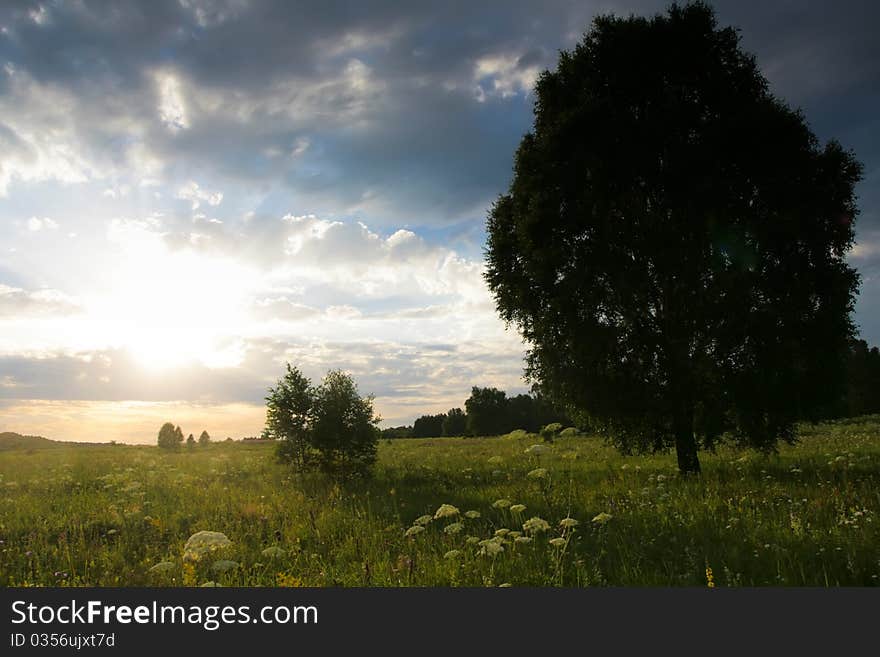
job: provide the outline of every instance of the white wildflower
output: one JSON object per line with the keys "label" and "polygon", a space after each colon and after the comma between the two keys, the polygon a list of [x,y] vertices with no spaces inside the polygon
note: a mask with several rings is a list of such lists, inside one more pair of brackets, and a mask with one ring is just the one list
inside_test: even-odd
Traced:
{"label": "white wildflower", "polygon": [[566,539],[558,537],[549,540],[549,544],[555,547],[560,548],[566,544]]}
{"label": "white wildflower", "polygon": [[595,516],[592,520],[592,522],[597,524],[604,525],[614,517],[610,514],[605,512],[601,512]]}
{"label": "white wildflower", "polygon": [[511,513],[522,513],[526,508],[526,506],[522,504],[517,504],[510,506],[510,508],[509,509]]}
{"label": "white wildflower", "polygon": [[210,531],[200,531],[189,537],[184,547],[184,559],[188,561],[197,561],[202,557],[207,554],[226,547],[230,546],[232,543],[226,535],[220,532]]}
{"label": "white wildflower", "polygon": [[460,522],[456,522],[448,525],[444,528],[444,532],[448,534],[454,534],[458,533],[464,529],[464,524]]}
{"label": "white wildflower", "polygon": [[548,522],[538,517],[532,517],[523,524],[523,530],[528,534],[536,533],[549,530],[550,526]]}
{"label": "white wildflower", "polygon": [[469,510],[464,513],[464,516],[469,519],[478,519],[481,517],[481,513],[479,511],[473,510]]}
{"label": "white wildflower", "polygon": [[576,527],[579,525],[579,521],[570,517],[567,517],[560,520],[559,525],[562,527],[567,529]]}
{"label": "white wildflower", "polygon": [[547,469],[543,468],[537,468],[527,473],[527,477],[534,479],[543,479],[548,477],[548,473]]}
{"label": "white wildflower", "polygon": [[492,506],[495,508],[502,509],[507,508],[511,506],[510,500],[502,498],[495,501]]}
{"label": "white wildflower", "polygon": [[484,556],[489,556],[494,557],[503,552],[504,548],[501,542],[498,538],[493,538],[484,540],[479,543],[481,547],[480,554]]}
{"label": "white wildflower", "polygon": [[415,525],[406,530],[405,535],[407,537],[411,537],[416,535],[425,531],[424,526],[420,525]]}
{"label": "white wildflower", "polygon": [[434,515],[434,520],[443,518],[452,517],[459,515],[459,509],[452,505],[448,504],[442,504],[437,510]]}

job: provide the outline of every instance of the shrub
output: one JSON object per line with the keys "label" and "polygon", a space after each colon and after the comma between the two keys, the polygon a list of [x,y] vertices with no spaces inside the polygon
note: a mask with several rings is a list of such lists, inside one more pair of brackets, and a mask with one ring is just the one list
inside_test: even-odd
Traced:
{"label": "shrub", "polygon": [[317,468],[342,480],[367,474],[376,459],[377,447],[380,432],[376,426],[381,419],[374,416],[372,396],[361,398],[352,376],[340,371],[330,371],[317,388],[296,368],[287,365],[287,372],[275,388],[270,388],[267,400],[267,423],[265,435],[279,440],[276,452],[279,459],[290,463],[300,471]]}

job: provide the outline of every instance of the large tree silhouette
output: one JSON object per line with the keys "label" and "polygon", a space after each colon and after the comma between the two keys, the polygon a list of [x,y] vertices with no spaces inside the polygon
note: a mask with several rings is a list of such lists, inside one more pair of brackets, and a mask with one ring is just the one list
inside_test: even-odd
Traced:
{"label": "large tree silhouette", "polygon": [[854,186],[861,176],[860,164],[836,142],[820,145],[802,115],[772,95],[752,56],[740,50],[737,30],[718,27],[712,9],[698,2],[649,18],[600,16],[575,50],[561,53],[556,71],[543,73],[536,86],[535,127],[520,143],[509,193],[500,197],[489,214],[486,278],[503,319],[517,326],[529,344],[526,373],[550,397],[605,431],[623,451],[676,448],[681,473],[699,472],[698,450],[729,430],[740,443],[770,452],[780,440],[793,441],[795,419],[816,416],[842,392],[844,359],[854,329],[850,318],[859,277],[843,260],[853,241]]}

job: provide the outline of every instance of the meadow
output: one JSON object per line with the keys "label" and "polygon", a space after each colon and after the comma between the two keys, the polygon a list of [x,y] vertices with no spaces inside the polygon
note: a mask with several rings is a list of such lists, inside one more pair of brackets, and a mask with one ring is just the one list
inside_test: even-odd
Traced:
{"label": "meadow", "polygon": [[[691,479],[677,477],[674,455],[622,456],[593,436],[568,437],[544,446],[535,435],[382,441],[374,478],[344,488],[317,475],[302,478],[274,460],[272,444],[221,443],[169,452],[146,446],[60,446],[42,449],[8,449],[0,454],[0,586],[815,586],[880,585],[880,415],[801,427],[800,442],[768,457],[723,446],[714,453],[702,453],[703,476]],[[222,532],[229,540],[203,544],[204,549],[184,553],[188,538],[200,531]]]}

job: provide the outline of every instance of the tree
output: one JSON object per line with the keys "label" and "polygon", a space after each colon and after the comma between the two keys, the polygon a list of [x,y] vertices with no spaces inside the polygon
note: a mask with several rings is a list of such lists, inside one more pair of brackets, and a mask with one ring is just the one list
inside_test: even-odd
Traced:
{"label": "tree", "polygon": [[414,421],[412,432],[412,436],[417,438],[432,437],[436,437],[444,435],[443,426],[446,414],[438,414],[436,415],[425,415],[421,416]]}
{"label": "tree", "polygon": [[192,433],[187,437],[186,443],[187,447],[191,448],[195,446],[196,445],[196,441]]}
{"label": "tree", "polygon": [[860,415],[880,412],[880,350],[877,346],[870,348],[865,340],[852,340],[847,366],[847,394],[840,413],[851,417]]}
{"label": "tree", "polygon": [[184,441],[183,433],[179,424],[174,430],[175,439],[178,445],[181,445]]}
{"label": "tree", "polygon": [[380,432],[377,426],[381,419],[373,415],[373,396],[361,398],[352,376],[340,371],[330,371],[316,388],[298,369],[288,364],[285,375],[274,388],[270,388],[267,398],[267,420],[263,436],[278,440],[277,454],[280,460],[291,463],[300,471],[316,467],[343,480],[366,474],[375,461]]}
{"label": "tree", "polygon": [[199,444],[201,445],[205,445],[209,444],[211,440],[210,436],[206,430],[203,430],[198,440]]}
{"label": "tree", "polygon": [[376,460],[378,438],[380,433],[376,425],[380,422],[380,418],[374,416],[372,395],[361,399],[352,376],[340,371],[330,371],[316,390],[311,415],[310,442],[318,454],[318,462],[322,470],[340,477],[344,481],[354,476],[361,476],[367,473]]}
{"label": "tree", "polygon": [[467,429],[466,415],[461,408],[452,408],[444,415],[442,423],[442,436],[465,436]]}
{"label": "tree", "polygon": [[388,440],[402,438],[409,438],[413,437],[412,431],[414,427],[402,425],[403,426],[385,428],[381,432],[381,437]]}
{"label": "tree", "polygon": [[264,433],[269,438],[279,440],[276,451],[280,460],[290,462],[300,470],[306,466],[311,456],[309,432],[314,401],[314,390],[310,382],[298,369],[287,364],[285,374],[274,388],[269,388],[269,394],[266,398],[267,406],[266,427]]}
{"label": "tree", "polygon": [[854,189],[862,170],[852,154],[833,141],[821,147],[802,115],[772,95],[752,56],[742,51],[734,28],[718,28],[712,8],[697,2],[650,18],[601,16],[573,51],[561,53],[556,71],[543,73],[537,83],[534,128],[519,144],[510,191],[499,198],[489,212],[486,279],[503,320],[516,325],[529,346],[525,375],[580,422],[604,431],[624,452],[675,448],[681,473],[699,473],[698,448],[709,447],[727,430],[739,444],[773,452],[780,439],[793,443],[795,419],[815,417],[843,391],[845,354],[854,328],[850,317],[859,278],[843,259],[853,243],[856,208]]}
{"label": "tree", "polygon": [[505,392],[494,388],[482,388],[474,386],[470,397],[466,400],[465,405],[467,416],[467,431],[469,435],[478,436],[487,436],[504,434],[515,428],[510,425],[510,419],[507,413],[507,400]]}
{"label": "tree", "polygon": [[180,444],[181,440],[178,440],[178,435],[174,425],[167,421],[159,430],[157,443],[159,447],[165,449],[176,449]]}

